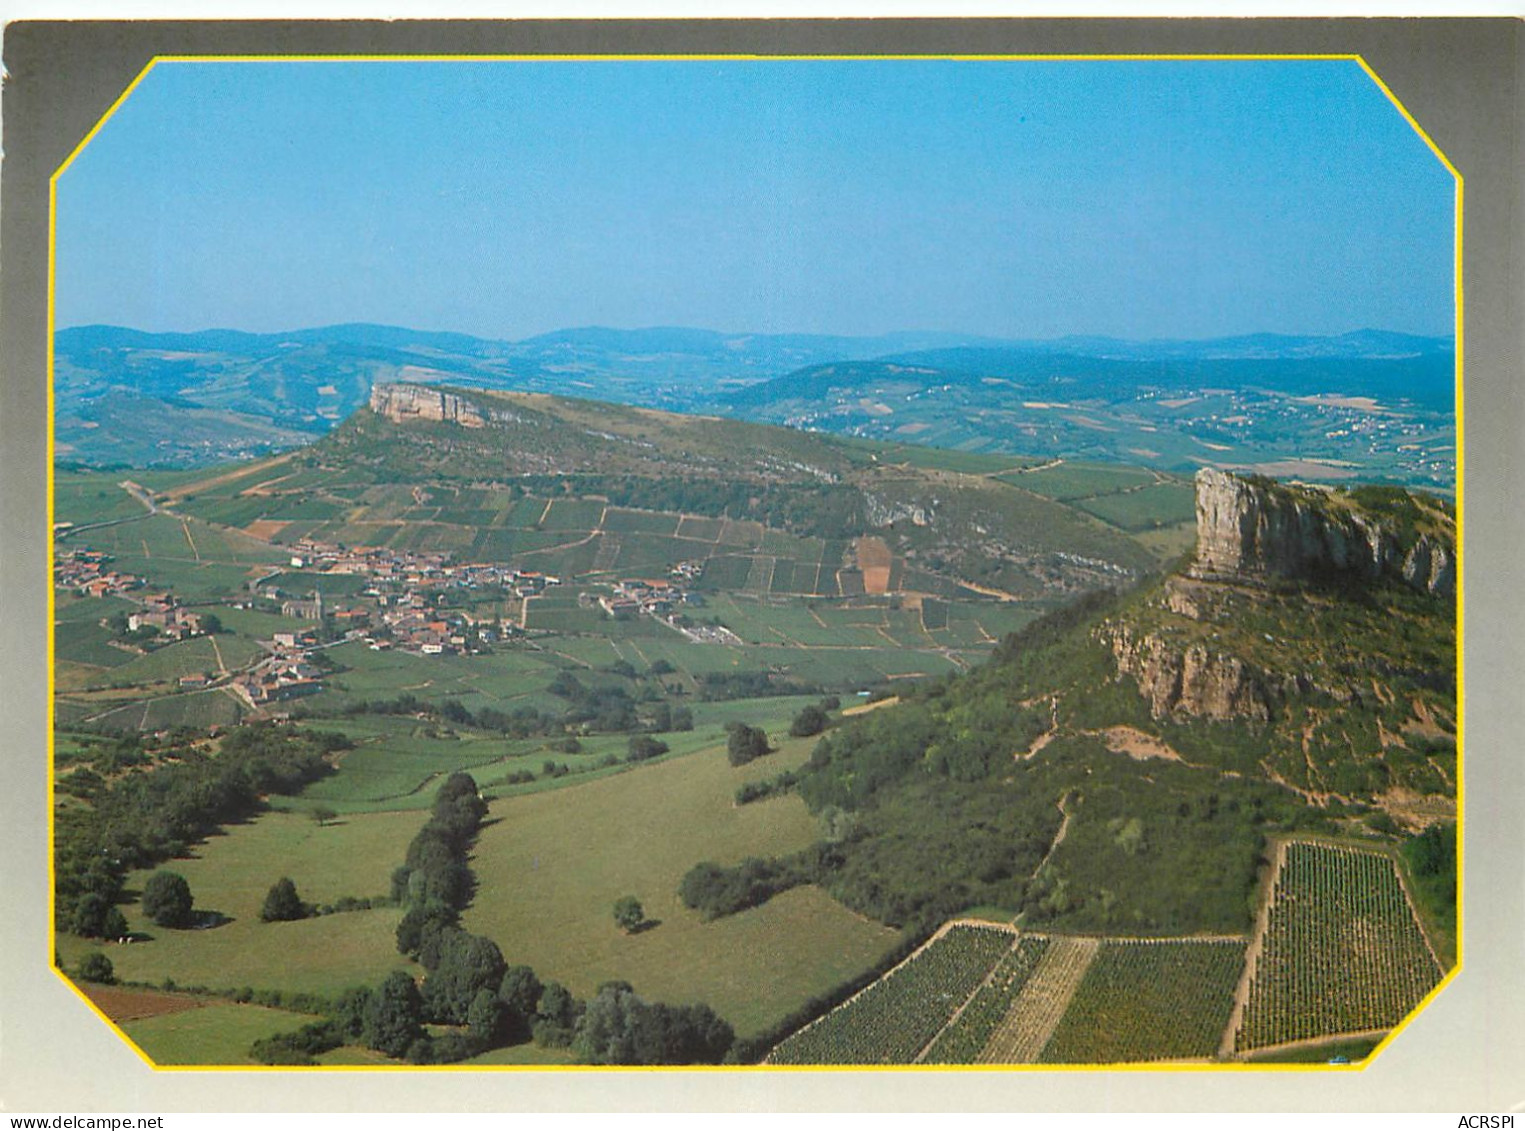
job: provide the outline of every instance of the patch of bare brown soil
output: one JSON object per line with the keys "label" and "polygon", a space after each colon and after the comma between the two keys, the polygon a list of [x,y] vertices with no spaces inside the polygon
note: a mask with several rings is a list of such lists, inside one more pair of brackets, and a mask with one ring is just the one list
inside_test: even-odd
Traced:
{"label": "patch of bare brown soil", "polygon": [[1124,753],[1134,760],[1140,761],[1156,758],[1179,762],[1184,760],[1179,752],[1161,740],[1130,726],[1119,725],[1107,728],[1100,733],[1109,750]]}
{"label": "patch of bare brown soil", "polygon": [[249,523],[243,528],[244,532],[255,538],[265,541],[269,541],[276,537],[290,522],[282,520],[259,519]]}
{"label": "patch of bare brown soil", "polygon": [[85,984],[80,987],[87,997],[113,1022],[120,1023],[191,1010],[202,1007],[203,1003],[199,998],[185,995],[96,984]]}
{"label": "patch of bare brown soil", "polygon": [[888,584],[893,563],[893,555],[885,541],[876,537],[865,537],[857,539],[856,552],[859,566],[863,574],[865,591],[870,594],[884,594],[888,592]]}
{"label": "patch of bare brown soil", "polygon": [[1375,796],[1372,800],[1395,821],[1412,831],[1421,831],[1430,825],[1456,819],[1456,804],[1453,799],[1433,794],[1423,794],[1395,785],[1382,794]]}

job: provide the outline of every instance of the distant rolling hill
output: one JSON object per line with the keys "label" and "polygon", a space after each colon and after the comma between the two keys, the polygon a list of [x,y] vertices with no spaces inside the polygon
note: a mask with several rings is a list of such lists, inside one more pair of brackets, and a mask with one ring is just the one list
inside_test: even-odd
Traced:
{"label": "distant rolling hill", "polygon": [[1178,472],[1213,466],[1303,478],[1381,480],[1448,492],[1454,485],[1455,358],[1447,341],[1366,331],[1327,340],[1266,335],[1199,343],[1128,343],[1097,339],[1069,339],[1039,346],[942,348],[809,367],[727,395],[722,410],[745,418],[868,438],[893,438],[964,451],[1136,463]]}
{"label": "distant rolling hill", "polygon": [[289,448],[327,431],[362,405],[376,384],[398,381],[557,394],[685,412],[699,412],[959,450],[1142,464],[1184,473],[1207,464],[1316,478],[1372,478],[1449,491],[1454,479],[1454,355],[1451,340],[1368,330],[1329,338],[1264,334],[1200,341],[1128,341],[1084,336],[1037,343],[918,331],[871,337],[729,333],[678,327],[625,330],[591,327],[560,330],[514,342],[370,324],[352,324],[268,334],[223,330],[162,334],[102,325],[62,329],[55,339],[58,458],[83,465],[195,466]]}
{"label": "distant rolling hill", "polygon": [[[61,329],[54,340],[60,458],[83,464],[198,465],[292,446],[327,430],[365,403],[373,384],[399,380],[562,394],[690,411],[728,391],[828,360],[871,357],[890,352],[986,342],[970,335],[906,333],[867,338],[833,336],[734,334],[679,328],[621,330],[593,327],[562,330],[514,342],[372,324],[348,324],[267,334],[218,329],[188,333],[152,333],[110,325]],[[193,437],[181,434],[187,422]]]}

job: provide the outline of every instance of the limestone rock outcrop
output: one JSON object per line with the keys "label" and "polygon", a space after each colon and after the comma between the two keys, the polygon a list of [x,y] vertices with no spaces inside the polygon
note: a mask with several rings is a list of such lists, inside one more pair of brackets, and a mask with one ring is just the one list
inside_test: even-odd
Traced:
{"label": "limestone rock outcrop", "polygon": [[1249,480],[1214,469],[1202,469],[1196,475],[1197,552],[1189,571],[1195,577],[1212,580],[1256,581],[1273,577],[1304,579],[1320,575],[1350,575],[1366,581],[1396,579],[1437,596],[1450,595],[1455,585],[1455,544],[1436,534],[1424,533],[1411,546],[1403,548],[1395,531],[1357,508],[1342,506],[1331,496],[1315,488],[1293,487]]}
{"label": "limestone rock outcrop", "polygon": [[1265,722],[1271,715],[1271,698],[1264,677],[1238,657],[1213,650],[1198,642],[1181,648],[1155,634],[1135,635],[1125,626],[1115,626],[1108,633],[1120,675],[1132,676],[1155,718],[1180,715],[1219,721],[1238,719]]}
{"label": "limestone rock outcrop", "polygon": [[374,385],[371,391],[369,406],[372,411],[395,422],[402,423],[415,420],[442,421],[456,424],[468,428],[483,428],[487,420],[476,405],[453,393],[426,386],[398,383]]}

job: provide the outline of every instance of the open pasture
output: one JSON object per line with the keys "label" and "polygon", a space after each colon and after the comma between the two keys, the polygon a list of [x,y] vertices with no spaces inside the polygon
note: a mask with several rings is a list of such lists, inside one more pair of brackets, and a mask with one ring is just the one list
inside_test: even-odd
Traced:
{"label": "open pasture", "polygon": [[165,694],[144,699],[135,698],[114,709],[102,709],[101,704],[87,704],[83,701],[71,702],[60,699],[58,706],[61,713],[66,705],[80,711],[71,715],[72,721],[90,721],[94,726],[125,730],[156,730],[184,726],[200,729],[236,724],[243,716],[243,706],[232,696],[219,688],[200,691]]}
{"label": "open pasture", "polygon": [[[374,983],[391,970],[407,965],[395,949],[394,931],[401,911],[394,908],[348,912],[284,923],[262,923],[257,916],[269,887],[284,875],[292,878],[303,901],[320,905],[347,896],[363,898],[387,894],[392,870],[401,860],[422,819],[416,812],[349,815],[321,826],[305,814],[269,812],[194,846],[191,857],[169,861],[160,867],[185,876],[199,910],[218,912],[232,920],[212,929],[167,930],[147,922],[136,902],[123,907],[130,928],[151,940],[106,948],[120,979],[158,984],[169,977],[182,986],[271,989],[334,994],[353,984]],[[60,933],[56,941],[65,966],[72,967],[84,952],[101,947],[98,942]],[[150,871],[129,874],[128,890],[140,891]],[[292,962],[294,952],[303,955],[301,963]]]}
{"label": "open pasture", "polygon": [[[468,929],[495,939],[510,962],[524,962],[585,996],[607,979],[624,978],[646,997],[675,1003],[705,1001],[744,1034],[760,1031],[809,999],[873,963],[899,935],[854,915],[814,888],[796,889],[748,911],[707,923],[679,902],[676,887],[689,868],[705,859],[731,865],[748,856],[767,856],[801,849],[816,839],[815,823],[797,797],[787,796],[737,808],[732,799],[738,785],[799,765],[808,754],[809,742],[789,741],[781,750],[738,770],[727,763],[723,746],[565,788],[495,802],[473,855],[481,889],[463,921]],[[621,933],[610,914],[615,899],[635,894],[655,926],[632,935]]]}
{"label": "open pasture", "polygon": [[241,591],[246,581],[261,571],[261,566],[280,559],[278,553],[257,542],[195,522],[185,522],[163,514],[88,532],[80,543],[112,555],[115,569],[145,578],[150,589],[171,589],[185,602],[229,597]]}
{"label": "open pasture", "polygon": [[[281,807],[304,814],[325,806],[343,814],[425,809],[432,803],[435,786],[458,769],[471,773],[483,790],[501,796],[568,788],[590,780],[586,775],[606,776],[627,771],[628,734],[590,735],[580,739],[581,752],[570,754],[553,749],[550,737],[511,739],[489,732],[433,724],[408,716],[361,715],[310,721],[313,730],[339,729],[355,741],[355,748],[339,754],[335,773],[308,786],[299,797],[282,800]],[[816,697],[796,696],[692,704],[694,729],[660,735],[670,748],[666,760],[725,745],[725,723],[735,720],[763,728],[776,742],[783,740],[794,715]],[[548,760],[567,767],[571,774],[558,778],[545,778],[542,765]],[[534,782],[507,784],[509,775],[527,772],[536,775]],[[603,765],[612,757],[618,764]]]}
{"label": "open pasture", "polygon": [[72,472],[56,471],[54,477],[54,521],[79,525],[133,518],[146,514],[145,508],[117,484],[135,473],[122,472]]}
{"label": "open pasture", "polygon": [[682,517],[670,512],[648,511],[610,507],[604,512],[601,526],[607,531],[622,533],[642,533],[670,537],[676,534]]}
{"label": "open pasture", "polygon": [[543,530],[561,532],[589,532],[600,528],[606,505],[603,501],[590,499],[568,499],[560,498],[553,501],[540,524]]}
{"label": "open pasture", "polygon": [[54,628],[54,654],[57,659],[77,664],[88,665],[104,670],[118,668],[131,662],[136,656],[135,652],[113,645],[112,634],[93,619],[82,616],[75,616],[67,620],[60,620]]}
{"label": "open pasture", "polygon": [[[138,685],[155,684],[178,680],[181,676],[218,672],[219,666],[212,639],[208,637],[195,637],[182,641],[171,643],[131,658],[128,663],[115,667],[110,679]],[[229,637],[223,654],[233,666],[249,657],[252,643]],[[223,649],[223,641],[218,641],[217,649]]]}
{"label": "open pasture", "polygon": [[[356,747],[339,755],[337,772],[308,786],[296,800],[282,803],[304,811],[320,805],[345,813],[427,808],[433,801],[431,787],[456,770],[474,771],[523,751],[528,745],[464,730],[443,732],[411,718],[369,716],[362,719],[322,720],[314,724],[315,729],[340,728],[356,742]],[[440,737],[428,736],[431,729]]]}
{"label": "open pasture", "polygon": [[1029,470],[1003,473],[995,477],[1001,481],[1060,502],[1088,499],[1154,483],[1157,477],[1154,473],[1145,469],[1114,464],[1098,464],[1058,461]]}
{"label": "open pasture", "polygon": [[289,1011],[213,1000],[197,1008],[125,1022],[120,1028],[158,1066],[194,1065],[238,1066],[258,1064],[249,1055],[250,1046],[257,1040],[294,1030],[319,1018]]}
{"label": "open pasture", "polygon": [[305,701],[318,709],[333,709],[358,700],[389,699],[406,692],[436,703],[448,696],[458,696],[471,711],[487,705],[502,708],[521,704],[526,696],[537,694],[554,678],[556,665],[545,657],[529,651],[503,650],[480,656],[445,655],[423,656],[394,649],[375,651],[361,641],[355,641],[332,647],[327,654],[341,670],[325,681],[325,691]]}

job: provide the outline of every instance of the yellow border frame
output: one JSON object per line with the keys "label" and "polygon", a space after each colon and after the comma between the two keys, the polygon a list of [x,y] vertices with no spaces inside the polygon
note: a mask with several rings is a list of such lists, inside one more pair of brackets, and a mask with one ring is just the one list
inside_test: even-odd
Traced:
{"label": "yellow border frame", "polygon": [[[153,1070],[163,1072],[384,1072],[485,1073],[550,1072],[564,1073],[737,1072],[812,1073],[869,1072],[1096,1073],[1100,1072],[1209,1073],[1240,1072],[1363,1072],[1461,972],[1464,966],[1465,662],[1464,639],[1464,395],[1463,176],[1365,59],[1353,53],[985,54],[750,54],[740,53],[644,54],[599,54],[157,55],[150,60],[50,176],[48,186],[46,397],[47,420],[47,663],[48,939],[50,968],[79,999]],[[54,823],[55,590],[54,371],[57,181],[159,63],[266,63],[695,62],[872,61],[1020,62],[1343,61],[1357,63],[1454,178],[1456,511],[1457,847],[1456,962],[1436,986],[1361,1061],[1347,1065],[1235,1062],[1196,1064],[1131,1063],[1086,1065],[660,1066],[492,1065],[331,1065],[308,1068],[226,1065],[158,1065],[82,991],[56,961]]]}

